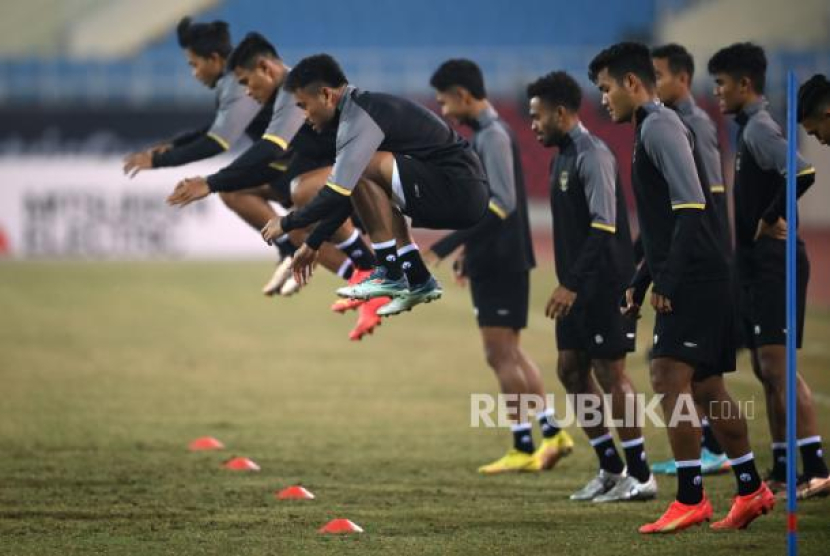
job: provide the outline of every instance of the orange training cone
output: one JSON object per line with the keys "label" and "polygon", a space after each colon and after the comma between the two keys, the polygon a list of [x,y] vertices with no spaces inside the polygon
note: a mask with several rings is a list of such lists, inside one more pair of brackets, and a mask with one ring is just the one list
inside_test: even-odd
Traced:
{"label": "orange training cone", "polygon": [[229,460],[224,464],[224,468],[237,471],[260,471],[260,466],[250,459],[242,457],[238,457]]}
{"label": "orange training cone", "polygon": [[340,518],[342,519],[334,519],[319,529],[318,533],[329,534],[342,534],[361,533],[365,531],[361,527],[350,520]]}
{"label": "orange training cone", "polygon": [[194,451],[221,450],[225,448],[224,444],[222,442],[215,438],[207,436],[208,437],[201,437],[194,440],[189,444],[189,450]]}
{"label": "orange training cone", "polygon": [[280,500],[311,500],[315,499],[315,495],[307,489],[301,486],[290,486],[276,493],[276,497]]}

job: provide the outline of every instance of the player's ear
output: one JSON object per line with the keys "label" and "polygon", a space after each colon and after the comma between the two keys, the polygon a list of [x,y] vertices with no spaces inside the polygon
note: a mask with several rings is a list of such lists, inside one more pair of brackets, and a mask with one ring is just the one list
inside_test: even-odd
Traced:
{"label": "player's ear", "polygon": [[322,86],[319,91],[319,93],[322,97],[325,105],[335,104],[334,99],[334,90],[331,88],[326,86]]}
{"label": "player's ear", "polygon": [[622,83],[625,88],[629,90],[632,90],[638,87],[639,81],[636,76],[632,73],[626,73],[623,78]]}
{"label": "player's ear", "polygon": [[259,57],[257,60],[256,65],[256,69],[266,74],[268,70],[268,66],[264,57]]}
{"label": "player's ear", "polygon": [[743,76],[738,79],[737,84],[740,91],[745,92],[749,90],[752,84],[750,78],[747,76]]}

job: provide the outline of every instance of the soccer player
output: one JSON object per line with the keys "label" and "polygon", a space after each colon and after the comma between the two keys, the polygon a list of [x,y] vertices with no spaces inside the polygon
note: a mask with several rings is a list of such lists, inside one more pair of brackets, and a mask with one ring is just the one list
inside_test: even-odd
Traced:
{"label": "soccer player", "polygon": [[594,396],[605,416],[601,392],[610,395],[612,417],[625,424],[617,429],[625,455],[624,463],[605,424],[580,424],[598,456],[599,473],[569,498],[578,501],[608,502],[651,499],[657,495],[657,483],[649,468],[641,428],[635,423],[625,423],[626,407],[636,408],[636,392],[625,370],[626,354],[635,350],[636,320],[620,314],[619,304],[634,270],[633,249],[624,197],[620,185],[616,160],[608,146],[582,126],[578,113],[582,98],[581,88],[569,74],[559,71],[541,77],[527,87],[532,128],[542,146],[560,149],[550,170],[550,190],[556,274],[560,284],[552,292],[546,308],[547,316],[555,319],[558,354],[557,371],[563,385],[570,396]]}
{"label": "soccer player", "polygon": [[712,218],[705,218],[706,211],[712,211],[709,190],[701,186],[692,149],[692,136],[676,113],[656,100],[654,67],[647,46],[635,43],[619,43],[600,52],[589,65],[589,76],[602,93],[602,102],[615,122],[635,124],[632,180],[638,211],[645,258],[626,292],[623,311],[636,315],[652,280],[651,304],[656,312],[650,382],[659,395],[677,470],[678,485],[676,499],[658,520],[640,527],[641,534],[676,532],[709,519],[714,511],[703,489],[700,456],[700,429],[692,399],[704,407],[729,408],[729,417],[711,420],[730,459],[738,490],[727,517],[711,525],[716,529],[742,529],[774,506],[774,495],[759,477],[749,443],[746,423],[724,385],[722,374],[736,369],[728,259]]}
{"label": "soccer player", "polygon": [[[285,206],[304,205],[320,187],[334,158],[334,134],[316,134],[304,121],[304,114],[295,104],[291,95],[283,90],[282,86],[289,71],[272,44],[259,33],[250,33],[241,41],[228,60],[228,66],[251,97],[260,103],[273,105],[271,119],[263,136],[229,165],[211,176],[189,178],[178,184],[168,201],[174,205],[184,206],[215,192],[250,225],[259,231],[276,213],[268,201],[275,201]],[[322,264],[345,279],[358,280],[368,275],[374,264],[374,257],[348,219],[334,234],[332,238],[343,253],[338,252],[328,245],[323,248]],[[275,242],[284,257],[264,293],[273,294],[279,288],[284,295],[289,282],[291,258],[294,250],[292,239],[285,235]],[[361,307],[357,326],[349,336],[357,341],[380,323],[376,313],[379,301]],[[306,235],[300,229],[295,234],[295,241],[300,244]]]}
{"label": "soccer player", "polygon": [[227,60],[232,50],[231,41],[227,22],[217,21],[209,23],[192,23],[191,19],[186,17],[178,24],[177,31],[178,40],[192,69],[193,76],[207,87],[216,90],[216,114],[210,127],[185,133],[169,141],[146,150],[128,155],[124,162],[124,172],[132,177],[144,170],[155,168],[178,166],[215,156],[227,150],[245,134],[255,137],[261,134],[267,124],[270,109],[260,106],[245,94],[244,87],[240,86],[233,75],[226,68]]}
{"label": "soccer player", "polygon": [[824,145],[830,145],[830,82],[825,75],[816,74],[800,87],[798,99],[798,120],[808,134],[813,136]]}
{"label": "soccer player", "polygon": [[[699,164],[701,184],[709,189],[725,249],[731,253],[732,249],[731,227],[729,222],[727,197],[723,176],[721,156],[715,124],[706,112],[697,106],[691,92],[692,81],[695,69],[693,57],[684,47],[676,44],[667,44],[651,50],[655,71],[657,97],[667,106],[675,110],[694,137],[693,151]],[[702,429],[702,440],[701,465],[703,474],[717,473],[728,470],[728,459],[717,440],[707,418],[703,417],[701,421]],[[676,466],[673,460],[652,464],[652,470],[656,473],[676,474]]]}
{"label": "soccer player", "polygon": [[502,393],[515,397],[506,404],[517,419],[512,426],[513,448],[503,457],[478,469],[485,474],[553,468],[560,459],[572,452],[573,442],[567,432],[559,428],[552,408],[541,407],[536,416],[543,436],[542,445],[535,451],[529,417],[521,413],[530,406],[530,394],[538,400],[544,400],[544,388],[540,370],[520,346],[520,333],[527,325],[530,272],[535,263],[527,212],[527,202],[519,148],[511,130],[488,101],[482,71],[473,61],[455,58],[444,63],[435,71],[430,80],[443,115],[473,129],[472,147],[482,162],[490,187],[489,211],[476,226],[448,234],[423,254],[425,262],[436,264],[462,246],[464,257],[456,260],[461,274],[469,279],[471,294],[488,364],[495,373]]}
{"label": "soccer player", "polygon": [[[735,168],[734,196],[736,233],[736,259],[741,298],[741,318],[746,342],[750,350],[753,370],[762,383],[765,391],[774,463],[767,480],[774,490],[784,490],[786,478],[786,413],[785,409],[786,367],[785,241],[788,230],[797,234],[797,224],[785,221],[785,200],[787,157],[787,144],[778,125],[768,112],[764,94],[767,62],[763,49],[751,43],[736,43],[717,52],[709,61],[708,69],[714,78],[716,95],[722,112],[734,115],[739,126]],[[797,378],[797,443],[802,456],[803,470],[797,490],[799,499],[830,493],[830,474],[823,455],[811,390],[800,374]],[[809,278],[809,261],[803,241],[797,237],[797,310],[798,318],[796,334],[798,348],[802,344],[807,285]],[[797,193],[799,198],[815,180],[815,169],[799,156],[797,163]]]}
{"label": "soccer player", "polygon": [[479,160],[468,144],[434,113],[412,101],[386,94],[363,91],[349,84],[338,63],[330,55],[320,54],[303,59],[288,75],[286,86],[317,131],[336,127],[336,161],[326,185],[309,204],[280,219],[273,219],[263,230],[263,239],[272,241],[287,231],[318,223],[294,257],[295,272],[305,274],[314,262],[319,245],[333,233],[350,214],[353,205],[372,242],[379,265],[368,279],[354,286],[338,289],[338,296],[352,298],[392,297],[392,301],[379,309],[378,314],[387,316],[411,309],[415,305],[440,298],[442,291],[422,260],[401,211],[411,217],[413,226],[441,229],[462,229],[476,224],[484,217],[489,201],[488,184]]}

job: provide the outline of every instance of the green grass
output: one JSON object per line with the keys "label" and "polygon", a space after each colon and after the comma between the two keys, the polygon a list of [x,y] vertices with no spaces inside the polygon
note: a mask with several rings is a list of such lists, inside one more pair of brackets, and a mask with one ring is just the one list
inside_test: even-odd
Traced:
{"label": "green grass", "polygon": [[[507,431],[469,428],[470,392],[495,392],[495,382],[484,363],[467,293],[451,285],[445,271],[446,299],[387,322],[371,339],[355,345],[345,337],[354,319],[329,313],[335,280],[321,273],[311,288],[292,299],[264,300],[257,291],[270,269],[266,263],[5,263],[0,268],[0,554],[29,555],[68,554],[592,554],[683,554],[732,555],[748,549],[755,555],[785,553],[784,505],[745,532],[718,534],[704,528],[662,538],[641,538],[635,528],[658,515],[674,494],[673,480],[660,478],[661,496],[657,502],[607,507],[570,503],[566,496],[589,478],[595,467],[593,452],[577,430],[577,451],[551,474],[482,478],[475,473],[476,466],[501,454],[508,444]],[[801,367],[816,391],[823,436],[829,439],[830,377],[830,312],[811,309]],[[554,376],[555,348],[551,324],[541,315],[553,278],[547,269],[534,274],[531,324],[523,343],[543,369],[549,390],[563,394]],[[830,541],[830,499],[801,505],[801,554],[826,554]],[[756,415],[750,426],[762,469],[770,463],[762,393],[742,358],[741,371],[728,379],[737,398],[756,400]],[[347,517],[366,528],[363,535],[339,539],[317,535],[316,529],[333,517]],[[726,512],[733,485],[731,474],[706,480],[718,516]],[[314,502],[287,503],[274,500],[275,489],[301,482],[319,496]],[[241,474],[221,470],[220,462],[231,455],[250,456],[262,466],[261,473]],[[229,446],[225,453],[188,453],[187,442],[201,435],[215,435]],[[663,430],[645,430],[652,462],[669,455]],[[643,354],[629,358],[629,371],[642,392],[649,392]],[[649,335],[645,322],[640,328],[640,347]]]}

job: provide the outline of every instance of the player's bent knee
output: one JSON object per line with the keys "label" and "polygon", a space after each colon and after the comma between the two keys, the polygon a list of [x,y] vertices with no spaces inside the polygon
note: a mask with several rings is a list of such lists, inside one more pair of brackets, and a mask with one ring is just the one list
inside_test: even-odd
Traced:
{"label": "player's bent knee", "polygon": [[586,390],[588,386],[588,378],[587,373],[583,372],[578,365],[567,362],[561,362],[557,367],[557,374],[560,381],[568,392],[582,392]]}

